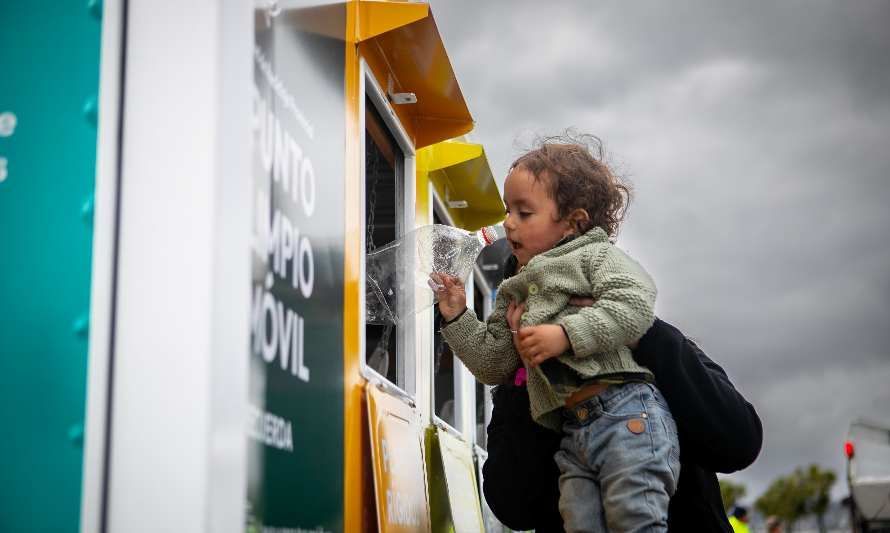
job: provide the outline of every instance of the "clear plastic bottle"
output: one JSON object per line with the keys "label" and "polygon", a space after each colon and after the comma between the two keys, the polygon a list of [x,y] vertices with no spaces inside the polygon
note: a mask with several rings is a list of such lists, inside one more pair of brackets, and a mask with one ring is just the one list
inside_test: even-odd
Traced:
{"label": "clear plastic bottle", "polygon": [[506,235],[502,225],[488,226],[473,233],[447,225],[434,224],[417,228],[400,238],[368,254],[366,261],[366,322],[373,324],[397,323],[434,304],[436,300],[430,277],[430,273],[445,273],[459,278],[466,283],[481,249]]}

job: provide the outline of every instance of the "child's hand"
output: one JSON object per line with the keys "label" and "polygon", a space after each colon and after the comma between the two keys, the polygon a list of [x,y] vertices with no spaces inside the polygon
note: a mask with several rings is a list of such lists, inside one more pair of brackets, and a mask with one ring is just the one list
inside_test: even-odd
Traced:
{"label": "child's hand", "polygon": [[518,331],[518,341],[517,348],[523,360],[528,366],[533,367],[537,366],[548,359],[558,356],[566,352],[570,347],[570,343],[562,327],[558,325],[546,324],[542,325],[525,327]]}
{"label": "child's hand", "polygon": [[438,286],[436,290],[438,301],[438,306],[441,314],[446,321],[450,321],[462,313],[466,307],[466,294],[463,282],[459,278],[442,273],[432,273],[429,278]]}

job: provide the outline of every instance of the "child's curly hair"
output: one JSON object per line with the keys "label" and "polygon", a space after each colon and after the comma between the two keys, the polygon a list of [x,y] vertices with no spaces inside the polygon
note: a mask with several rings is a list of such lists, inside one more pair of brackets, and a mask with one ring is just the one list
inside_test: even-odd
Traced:
{"label": "child's curly hair", "polygon": [[533,174],[536,179],[545,183],[551,196],[557,204],[560,220],[578,208],[585,209],[590,221],[575,229],[581,234],[595,227],[601,227],[612,239],[616,236],[631,199],[631,187],[612,172],[604,162],[605,155],[602,142],[598,137],[591,135],[574,135],[567,133],[560,136],[546,137],[537,142],[538,147],[527,152],[513,162],[511,169],[521,167]]}

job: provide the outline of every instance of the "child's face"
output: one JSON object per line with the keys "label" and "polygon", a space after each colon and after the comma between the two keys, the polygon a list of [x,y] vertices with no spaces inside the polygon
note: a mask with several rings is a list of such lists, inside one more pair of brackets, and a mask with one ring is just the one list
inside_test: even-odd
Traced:
{"label": "child's face", "polygon": [[508,174],[504,186],[504,198],[507,215],[504,224],[509,244],[518,261],[519,266],[525,266],[531,258],[554,247],[557,243],[572,232],[571,223],[559,220],[557,203],[548,194],[546,183],[536,179],[532,173],[521,167],[516,167]]}

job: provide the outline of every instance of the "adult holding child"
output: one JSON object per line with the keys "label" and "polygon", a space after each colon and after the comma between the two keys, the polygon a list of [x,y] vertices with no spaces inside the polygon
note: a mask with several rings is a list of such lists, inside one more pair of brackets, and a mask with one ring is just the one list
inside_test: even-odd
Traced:
{"label": "adult holding child", "polygon": [[[669,502],[668,531],[732,532],[724,510],[715,472],[728,473],[748,467],[758,455],[762,442],[762,426],[754,408],[734,387],[721,367],[707,357],[701,349],[674,326],[658,319],[638,342],[632,345],[634,360],[653,373],[656,384],[668,403],[678,428],[681,454],[681,473],[677,489]],[[563,523],[558,511],[558,468],[548,458],[558,451],[560,436],[534,426],[526,408],[527,391],[523,385],[507,384],[494,390],[494,410],[488,432],[489,459],[484,466],[484,492],[495,514],[513,528],[543,531],[563,531]],[[525,310],[523,304],[514,304],[507,318],[511,330],[518,331],[513,340],[525,366],[534,367],[541,361],[532,338],[522,327],[520,317]],[[613,219],[619,219],[626,209],[629,193],[627,188],[617,184],[611,195]],[[505,269],[505,278],[515,274],[518,264],[515,256],[509,259]],[[572,299],[574,305],[587,306],[594,304],[594,298],[579,296]],[[529,445],[516,435],[535,435],[534,444]],[[597,147],[598,159],[602,161],[602,149]],[[537,163],[536,168],[544,168],[546,164]]]}
{"label": "adult holding child", "polygon": [[[500,385],[495,394],[495,411],[489,430],[489,459],[485,466],[485,494],[496,515],[512,528],[579,531],[664,531],[680,523],[674,510],[679,495],[669,503],[677,488],[680,466],[677,429],[664,396],[654,384],[669,386],[650,367],[661,365],[660,352],[670,336],[669,326],[653,319],[654,285],[645,270],[610,243],[625,210],[628,191],[609,170],[583,143],[547,143],[516,160],[505,183],[506,228],[513,255],[489,322],[481,323],[467,311],[461,281],[439,274],[433,276],[440,283],[439,308],[447,323],[442,332],[454,351],[481,382]],[[642,348],[658,335],[658,353],[650,362],[625,347],[639,341]],[[683,456],[697,456],[696,441]],[[699,473],[694,469],[681,479],[696,479]],[[711,503],[706,497],[700,508],[709,509]],[[560,517],[554,513],[558,496]],[[553,489],[558,476],[559,492]]]}
{"label": "adult holding child", "polygon": [[[546,143],[516,160],[504,184],[505,217],[504,228],[517,265],[516,273],[500,285],[492,314],[484,324],[466,310],[465,293],[460,280],[436,273],[433,278],[441,286],[438,307],[446,323],[441,332],[455,354],[482,383],[499,384],[513,382],[517,370],[526,377],[531,416],[540,426],[565,434],[555,458],[561,472],[559,510],[567,531],[667,531],[669,500],[680,476],[679,449],[676,425],[650,371],[635,362],[627,345],[638,340],[654,322],[655,283],[640,265],[608,240],[617,231],[624,205],[622,187],[605,164],[580,143]],[[535,362],[523,365],[513,340],[519,330],[508,325],[507,316],[514,313],[518,301],[526,304],[520,318],[523,349]],[[570,301],[575,294],[595,297],[591,306],[579,307]]]}

